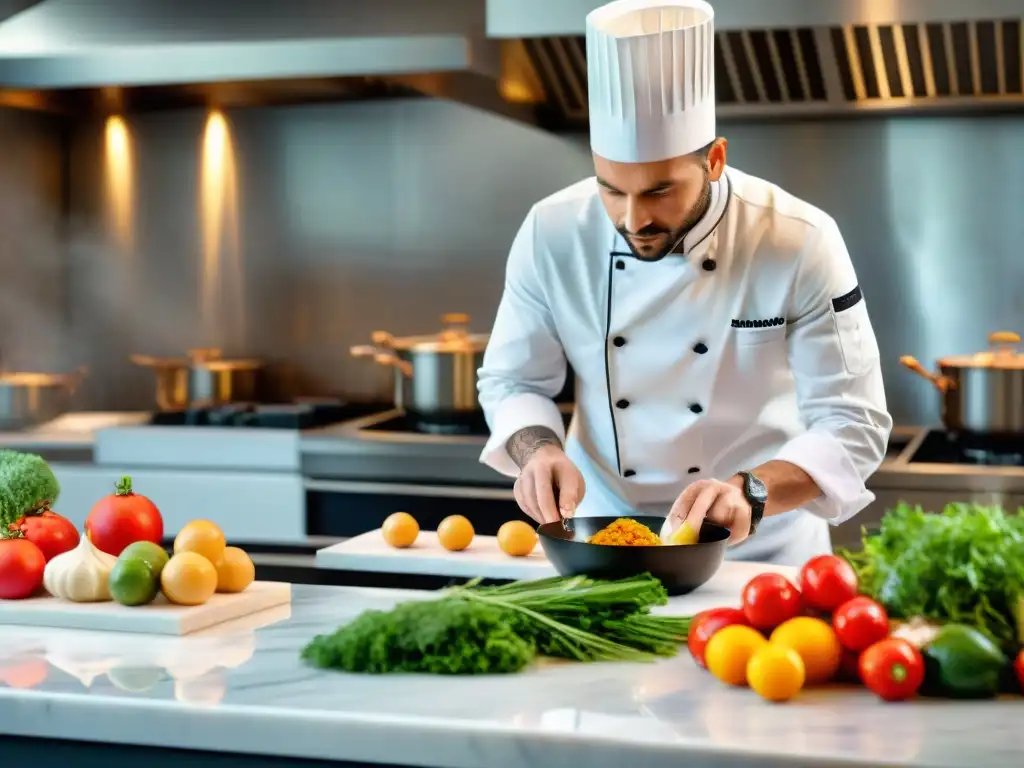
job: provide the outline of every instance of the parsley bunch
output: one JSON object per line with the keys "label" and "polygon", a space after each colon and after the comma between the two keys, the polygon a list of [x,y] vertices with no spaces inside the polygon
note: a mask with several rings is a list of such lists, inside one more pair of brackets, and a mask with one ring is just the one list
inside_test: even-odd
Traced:
{"label": "parsley bunch", "polygon": [[646,574],[616,581],[593,580],[583,577],[559,577],[487,587],[479,587],[479,580],[447,590],[439,600],[403,602],[390,611],[367,611],[332,634],[316,636],[302,651],[302,657],[314,666],[364,673],[421,672],[444,674],[509,673],[519,671],[542,655],[585,661],[647,661],[675,654],[687,637],[690,619],[651,615],[650,608],[667,603],[667,592],[657,579]]}

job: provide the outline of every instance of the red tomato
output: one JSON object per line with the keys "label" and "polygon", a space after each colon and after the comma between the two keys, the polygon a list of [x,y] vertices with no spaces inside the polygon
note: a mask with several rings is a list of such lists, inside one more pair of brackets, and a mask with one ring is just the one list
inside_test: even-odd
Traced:
{"label": "red tomato", "polygon": [[92,544],[102,551],[116,557],[129,545],[137,541],[150,541],[160,545],[163,538],[163,522],[159,510],[147,497],[133,493],[130,477],[122,477],[117,485],[115,494],[102,498],[91,510],[85,524],[87,534]]}
{"label": "red tomato", "polygon": [[0,599],[22,599],[32,596],[42,584],[46,560],[38,546],[24,538],[0,539]]}
{"label": "red tomato", "polygon": [[861,653],[859,664],[860,677],[866,686],[882,699],[888,701],[896,701],[910,698],[916,694],[924,680],[925,666],[922,655],[911,643],[904,639],[891,637],[875,643]]}
{"label": "red tomato", "polygon": [[851,651],[860,652],[876,642],[885,639],[889,634],[889,619],[885,608],[875,601],[865,596],[858,596],[842,604],[835,612],[832,619],[833,627],[841,644]]}
{"label": "red tomato", "polygon": [[848,562],[841,558],[833,555],[820,555],[809,560],[802,568],[799,575],[799,586],[804,599],[809,605],[821,611],[832,612],[844,603],[857,595],[858,585],[856,574]]}
{"label": "red tomato", "polygon": [[714,633],[726,626],[747,623],[743,611],[733,608],[716,608],[699,613],[693,620],[689,630],[687,643],[690,653],[699,666],[706,668],[704,657],[705,647]]}
{"label": "red tomato", "polygon": [[39,514],[26,516],[19,519],[9,527],[13,531],[20,531],[22,536],[38,546],[47,562],[58,555],[73,549],[78,545],[80,537],[77,529],[69,520],[51,511],[46,511]]}
{"label": "red tomato", "polygon": [[745,587],[742,594],[743,612],[750,625],[760,630],[769,630],[800,614],[802,602],[800,593],[792,583],[779,574],[765,573],[754,577]]}
{"label": "red tomato", "polygon": [[1024,650],[1022,650],[1015,659],[1014,668],[1022,692],[1024,692]]}

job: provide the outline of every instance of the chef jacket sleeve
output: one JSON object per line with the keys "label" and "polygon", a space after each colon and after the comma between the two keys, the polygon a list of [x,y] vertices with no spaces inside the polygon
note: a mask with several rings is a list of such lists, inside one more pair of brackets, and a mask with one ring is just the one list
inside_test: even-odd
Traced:
{"label": "chef jacket sleeve", "polygon": [[513,243],[507,265],[505,286],[478,378],[479,397],[491,434],[480,458],[481,462],[510,477],[518,476],[519,469],[507,452],[506,443],[519,430],[533,426],[550,428],[564,443],[565,431],[561,414],[553,399],[564,386],[567,370],[566,359],[543,288],[543,245],[538,242],[536,210],[530,210]]}
{"label": "chef jacket sleeve", "polygon": [[892,423],[886,404],[877,343],[853,265],[836,223],[829,218],[809,237],[791,292],[791,308],[787,337],[789,363],[795,379],[799,408],[807,431],[786,443],[775,458],[795,464],[813,478],[823,494],[808,505],[810,511],[836,525],[854,516],[876,498],[865,486],[866,479],[880,466],[885,454]]}

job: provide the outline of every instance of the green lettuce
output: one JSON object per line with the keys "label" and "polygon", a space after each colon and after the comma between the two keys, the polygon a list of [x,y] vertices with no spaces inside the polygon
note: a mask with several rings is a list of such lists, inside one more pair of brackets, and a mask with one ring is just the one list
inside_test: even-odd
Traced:
{"label": "green lettuce", "polygon": [[1014,655],[1019,644],[1018,610],[1024,595],[1024,509],[1009,514],[1000,507],[960,503],[948,504],[940,513],[931,513],[902,502],[886,514],[877,533],[863,535],[863,550],[856,552],[840,551],[858,573],[861,591],[882,603],[893,618],[908,619],[919,616],[935,621],[964,623],[978,629]]}

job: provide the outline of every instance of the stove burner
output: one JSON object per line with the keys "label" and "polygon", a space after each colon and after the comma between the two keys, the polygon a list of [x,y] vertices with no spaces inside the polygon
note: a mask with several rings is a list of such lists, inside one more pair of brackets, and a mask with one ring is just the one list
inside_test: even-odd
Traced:
{"label": "stove burner", "polygon": [[430,420],[407,413],[402,413],[386,420],[364,427],[366,431],[447,436],[462,436],[485,437],[490,433],[482,414],[475,414]]}
{"label": "stove burner", "polygon": [[363,416],[384,410],[380,404],[347,403],[341,400],[327,398],[298,400],[293,402],[272,404],[238,403],[205,407],[195,407],[180,411],[154,413],[149,423],[156,426],[183,426],[240,428],[305,429],[323,426]]}
{"label": "stove burner", "polygon": [[928,432],[915,453],[910,459],[910,463],[948,464],[981,466],[1024,467],[1024,435],[1016,436],[1003,436],[979,435],[964,433],[949,433],[939,430],[933,430]]}

